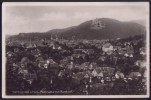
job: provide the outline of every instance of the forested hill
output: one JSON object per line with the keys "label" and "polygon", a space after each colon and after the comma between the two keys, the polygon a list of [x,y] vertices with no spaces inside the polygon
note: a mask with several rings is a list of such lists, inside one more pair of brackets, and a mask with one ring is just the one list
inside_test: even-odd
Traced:
{"label": "forested hill", "polygon": [[52,37],[54,38],[58,37],[59,38],[70,39],[74,38],[75,39],[86,39],[90,40],[95,39],[101,40],[104,39],[111,39],[122,38],[126,38],[132,36],[139,35],[147,33],[146,32],[145,26],[142,25],[132,21],[127,22],[123,22],[116,20],[108,18],[100,18],[98,19],[90,20],[82,23],[77,26],[74,26],[62,29],[55,29],[42,33],[38,32],[32,33],[21,33],[18,35],[12,37],[19,38],[23,38],[21,39],[28,38],[46,38],[48,39]]}

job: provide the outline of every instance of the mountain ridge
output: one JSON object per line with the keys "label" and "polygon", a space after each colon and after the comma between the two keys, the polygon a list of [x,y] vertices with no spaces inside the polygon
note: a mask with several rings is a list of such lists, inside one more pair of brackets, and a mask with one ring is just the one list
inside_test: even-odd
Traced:
{"label": "mountain ridge", "polygon": [[108,18],[96,18],[98,19],[90,20],[86,21],[76,26],[66,27],[68,28],[57,29],[53,29],[46,32],[36,32],[40,34],[33,33],[27,35],[26,33],[24,37],[29,36],[27,37],[34,36],[38,36],[48,38],[55,37],[67,39],[72,39],[73,35],[76,39],[86,39],[90,40],[95,39],[101,40],[104,39],[108,39],[125,38],[131,36],[138,35],[146,33],[145,26],[142,25],[132,21],[128,22],[119,21],[114,19]]}

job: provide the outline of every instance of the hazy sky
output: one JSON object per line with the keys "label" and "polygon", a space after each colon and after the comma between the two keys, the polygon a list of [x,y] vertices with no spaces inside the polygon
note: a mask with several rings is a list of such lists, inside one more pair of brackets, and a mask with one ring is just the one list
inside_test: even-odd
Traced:
{"label": "hazy sky", "polygon": [[149,8],[148,3],[137,2],[133,3],[111,3],[107,3],[101,2],[103,3],[3,3],[3,12],[2,16],[3,20],[2,25],[3,23],[3,32],[5,32],[5,34],[17,34],[21,32],[44,32],[57,28],[63,28],[71,26],[77,25],[85,21],[90,20],[97,18],[113,18],[122,21],[128,21],[140,19],[146,19],[149,15]]}

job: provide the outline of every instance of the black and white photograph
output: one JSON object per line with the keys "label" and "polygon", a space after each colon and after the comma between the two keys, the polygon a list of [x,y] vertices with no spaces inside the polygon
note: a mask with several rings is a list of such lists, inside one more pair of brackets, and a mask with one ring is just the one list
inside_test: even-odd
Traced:
{"label": "black and white photograph", "polygon": [[2,5],[2,97],[5,98],[118,98],[149,98],[150,84],[150,62],[149,58],[150,52],[149,53],[150,46],[149,39],[149,2],[4,2]]}

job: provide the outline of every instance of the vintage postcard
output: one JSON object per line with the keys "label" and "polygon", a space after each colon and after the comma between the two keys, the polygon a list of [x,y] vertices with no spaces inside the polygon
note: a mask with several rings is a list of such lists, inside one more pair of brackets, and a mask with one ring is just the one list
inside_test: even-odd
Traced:
{"label": "vintage postcard", "polygon": [[5,98],[118,98],[149,98],[150,81],[149,50],[149,2],[7,2],[2,4],[2,97]]}

